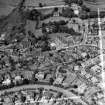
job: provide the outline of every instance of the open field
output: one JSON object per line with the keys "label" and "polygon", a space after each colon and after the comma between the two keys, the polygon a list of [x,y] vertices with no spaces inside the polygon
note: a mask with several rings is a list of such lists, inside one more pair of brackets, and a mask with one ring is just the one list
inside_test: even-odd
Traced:
{"label": "open field", "polygon": [[15,7],[11,5],[17,5],[18,4],[20,0],[0,0],[0,16],[4,15],[4,16],[9,14]]}
{"label": "open field", "polygon": [[38,3],[46,4],[48,6],[59,5],[63,5],[64,4],[63,0],[26,0],[26,1],[25,5],[30,6],[30,5],[33,6],[38,6],[40,4]]}
{"label": "open field", "polygon": [[[48,5],[46,6],[59,5],[63,5],[64,4],[63,0],[26,0],[25,5],[28,6],[38,6],[39,4],[40,3]],[[19,0],[0,0],[0,5],[2,3],[3,4],[13,5],[11,6],[16,5],[21,1]]]}
{"label": "open field", "polygon": [[96,0],[98,1],[94,3],[93,1],[93,3],[91,2],[84,1],[84,4],[88,7],[95,11],[98,9],[96,8],[100,8],[101,10],[105,10],[105,0]]}
{"label": "open field", "polygon": [[0,7],[0,17],[2,16],[6,16],[15,8],[11,6],[7,6],[5,7]]}
{"label": "open field", "polygon": [[[8,15],[13,9],[20,1],[21,0],[0,0],[0,16],[4,15]],[[46,4],[46,6],[51,6],[62,5],[66,4],[62,1],[64,0],[26,0],[25,5],[26,6],[34,6],[38,7],[39,3]]]}

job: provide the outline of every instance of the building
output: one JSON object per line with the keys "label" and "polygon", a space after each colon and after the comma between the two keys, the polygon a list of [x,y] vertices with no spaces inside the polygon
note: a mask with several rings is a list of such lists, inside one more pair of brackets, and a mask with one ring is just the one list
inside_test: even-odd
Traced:
{"label": "building", "polygon": [[44,78],[44,72],[39,72],[34,76],[39,80],[43,80]]}
{"label": "building", "polygon": [[91,71],[93,71],[95,73],[100,73],[101,71],[101,67],[97,65],[96,65],[92,67],[91,66]]}
{"label": "building", "polygon": [[54,84],[61,84],[63,82],[64,78],[62,75],[60,75],[55,79]]}
{"label": "building", "polygon": [[79,71],[80,69],[81,68],[77,65],[75,66],[74,67],[74,71]]}
{"label": "building", "polygon": [[2,85],[6,85],[7,86],[11,85],[11,79],[8,78],[6,79],[2,82]]}
{"label": "building", "polygon": [[88,86],[84,83],[80,85],[77,90],[79,94],[80,93],[84,93],[84,92],[87,87]]}

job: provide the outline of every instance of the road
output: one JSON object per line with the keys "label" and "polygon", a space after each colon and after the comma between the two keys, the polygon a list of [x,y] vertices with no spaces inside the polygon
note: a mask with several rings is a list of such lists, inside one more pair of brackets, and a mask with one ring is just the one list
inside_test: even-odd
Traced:
{"label": "road", "polygon": [[42,7],[30,6],[23,6],[27,8],[31,8],[40,9],[38,10],[43,9],[52,9],[56,7],[59,8],[68,7],[68,5],[58,5],[54,6],[46,6]]}
{"label": "road", "polygon": [[57,87],[53,86],[45,85],[37,84],[31,85],[33,84],[29,85],[20,86],[8,89],[0,91],[0,95],[4,94],[6,92],[15,92],[20,90],[31,89],[42,88],[43,87],[45,89],[49,89],[47,90],[51,89],[56,91],[61,92],[66,95],[69,99],[71,98],[74,99],[76,102],[80,102],[84,104],[82,105],[88,105],[86,103],[81,100],[81,98],[75,95],[71,92],[62,88]]}

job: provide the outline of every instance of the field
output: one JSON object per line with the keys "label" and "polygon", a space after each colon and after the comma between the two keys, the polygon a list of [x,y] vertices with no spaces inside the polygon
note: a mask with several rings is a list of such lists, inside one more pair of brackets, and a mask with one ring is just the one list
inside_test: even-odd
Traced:
{"label": "field", "polygon": [[64,3],[63,0],[26,0],[25,6],[26,5],[27,6],[31,6],[29,5],[34,6],[38,6],[40,4],[38,3],[46,4],[48,6],[61,5],[65,4]]}
{"label": "field", "polygon": [[[0,16],[4,15],[8,15],[13,9],[20,1],[21,0],[0,0]],[[46,6],[52,6],[59,5],[63,5],[64,4],[63,0],[26,0],[25,5],[26,6],[37,6],[35,7],[39,6],[39,3],[46,4]]]}
{"label": "field", "polygon": [[94,11],[95,11],[99,8],[103,10],[105,10],[105,0],[95,0],[98,1],[94,3],[88,2],[87,1],[83,3],[85,4],[85,5],[90,8]]}
{"label": "field", "polygon": [[9,14],[15,7],[11,5],[17,5],[19,2],[19,0],[0,0],[0,18],[3,14],[4,16]]}

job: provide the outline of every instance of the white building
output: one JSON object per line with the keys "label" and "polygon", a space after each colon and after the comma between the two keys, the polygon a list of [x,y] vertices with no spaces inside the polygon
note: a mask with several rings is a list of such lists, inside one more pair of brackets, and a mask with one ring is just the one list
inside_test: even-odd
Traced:
{"label": "white building", "polygon": [[40,80],[44,79],[44,73],[42,72],[38,72],[35,76],[36,78]]}
{"label": "white building", "polygon": [[54,82],[54,84],[61,84],[63,81],[64,77],[60,75],[59,75]]}
{"label": "white building", "polygon": [[9,85],[11,84],[11,80],[8,78],[1,83],[4,85],[10,86]]}

